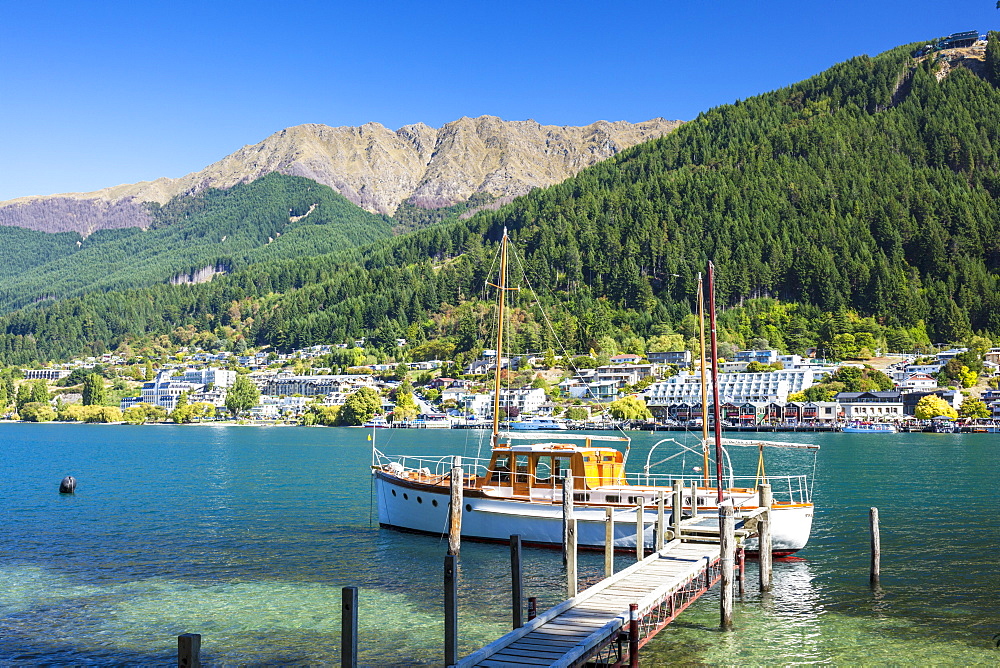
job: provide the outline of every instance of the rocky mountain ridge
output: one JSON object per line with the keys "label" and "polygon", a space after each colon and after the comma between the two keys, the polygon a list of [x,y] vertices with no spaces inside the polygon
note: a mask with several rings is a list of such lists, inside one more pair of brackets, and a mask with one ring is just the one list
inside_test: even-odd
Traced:
{"label": "rocky mountain ridge", "polygon": [[436,129],[419,122],[394,131],[374,122],[357,127],[332,127],[316,124],[299,125],[277,132],[259,143],[244,147],[202,170],[176,179],[162,178],[141,183],[121,185],[93,192],[19,198],[0,203],[0,224],[52,232],[76,231],[85,236],[99,229],[147,226],[151,220],[143,202],[165,203],[175,196],[194,194],[209,187],[224,188],[254,180],[272,172],[309,178],[328,186],[367,211],[391,215],[404,201],[429,209],[463,202],[476,193],[487,193],[501,202],[562,181],[583,169],[636,144],[667,134],[682,123],[659,118],[641,123],[599,121],[584,127],[544,126],[534,121],[505,121],[491,115],[474,118],[464,117]]}

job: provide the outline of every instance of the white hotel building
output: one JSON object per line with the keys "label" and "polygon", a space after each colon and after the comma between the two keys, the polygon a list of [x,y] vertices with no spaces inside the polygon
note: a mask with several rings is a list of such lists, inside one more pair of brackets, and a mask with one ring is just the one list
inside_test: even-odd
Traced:
{"label": "white hotel building", "polygon": [[[740,404],[749,402],[762,403],[786,403],[789,395],[805,390],[820,381],[825,375],[834,371],[833,367],[811,367],[756,373],[719,373],[719,401]],[[653,384],[645,391],[644,396],[648,406],[667,406],[680,403],[701,404],[701,375],[684,372],[663,381]]]}

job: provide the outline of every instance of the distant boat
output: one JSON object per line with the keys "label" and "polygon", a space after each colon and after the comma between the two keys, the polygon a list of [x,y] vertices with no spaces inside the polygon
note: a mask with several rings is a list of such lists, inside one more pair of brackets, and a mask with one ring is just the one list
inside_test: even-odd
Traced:
{"label": "distant boat", "polygon": [[529,431],[566,430],[567,426],[563,422],[548,418],[535,418],[533,419],[511,422],[509,425],[510,430]]}
{"label": "distant boat", "polygon": [[373,429],[390,428],[391,424],[383,417],[375,417],[363,424],[363,427]]}
{"label": "distant boat", "polygon": [[848,425],[843,427],[841,432],[848,433],[866,433],[889,434],[894,434],[899,431],[894,425],[886,423],[864,423]]}

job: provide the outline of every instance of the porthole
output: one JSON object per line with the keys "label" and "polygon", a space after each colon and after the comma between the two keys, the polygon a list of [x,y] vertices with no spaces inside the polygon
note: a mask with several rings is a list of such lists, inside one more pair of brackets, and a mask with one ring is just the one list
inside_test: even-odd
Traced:
{"label": "porthole", "polygon": [[403,496],[404,500],[408,500],[408,495],[405,493],[403,493]]}
{"label": "porthole", "polygon": [[438,506],[438,502],[436,499],[432,499],[432,504],[435,508],[436,507]]}
{"label": "porthole", "polygon": [[472,512],[472,508],[471,504],[466,504],[465,509],[468,512]]}
{"label": "porthole", "polygon": [[391,492],[393,496],[397,496],[397,494],[396,490],[392,489]]}
{"label": "porthole", "polygon": [[418,503],[422,504],[422,498],[419,496],[416,497]]}

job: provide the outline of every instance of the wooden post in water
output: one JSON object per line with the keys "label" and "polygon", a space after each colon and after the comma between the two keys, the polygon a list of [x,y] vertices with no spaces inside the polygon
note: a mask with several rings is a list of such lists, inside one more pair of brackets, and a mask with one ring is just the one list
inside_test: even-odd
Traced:
{"label": "wooden post in water", "polygon": [[735,527],[734,510],[732,502],[728,501],[719,506],[721,584],[720,585],[720,613],[722,630],[731,630],[733,626],[733,611],[734,595],[733,590],[735,551]]}
{"label": "wooden post in water", "polygon": [[578,592],[577,561],[577,519],[571,518],[567,524],[567,539],[566,543],[567,557],[566,569],[567,571],[567,598],[575,598]]}
{"label": "wooden post in water", "polygon": [[177,636],[178,650],[178,668],[200,668],[201,664],[200,657],[201,635],[193,633],[187,633]]}
{"label": "wooden post in water", "polygon": [[341,668],[356,668],[358,661],[358,603],[359,595],[357,587],[343,587],[342,592],[342,604],[341,615],[342,619],[341,648]]}
{"label": "wooden post in water", "polygon": [[698,498],[697,485],[696,481],[692,480],[691,483],[691,514],[692,518],[696,518],[698,515]]}
{"label": "wooden post in water", "polygon": [[615,534],[614,523],[614,509],[609,506],[606,507],[605,528],[605,544],[604,567],[605,578],[611,577],[614,573],[614,538]]}
{"label": "wooden post in water", "polygon": [[759,486],[758,490],[759,496],[758,505],[767,510],[760,517],[758,524],[759,581],[760,591],[770,591],[771,587],[772,565],[772,541],[771,537],[772,503],[772,494],[770,484],[764,483]]}
{"label": "wooden post in water", "polygon": [[573,484],[572,475],[568,474],[563,480],[562,501],[563,531],[563,562],[565,566],[568,562],[569,556],[568,544],[569,534],[569,524],[573,517]]}
{"label": "wooden post in water", "polygon": [[444,561],[444,597],[445,619],[445,666],[451,666],[457,664],[458,654],[458,590],[456,573],[458,557],[453,554],[447,554]]}
{"label": "wooden post in water", "polygon": [[629,664],[630,668],[639,668],[639,628],[638,603],[631,603],[629,606],[629,627],[628,631],[629,651]]}
{"label": "wooden post in water", "polygon": [[870,584],[877,585],[880,579],[880,541],[879,512],[877,508],[871,507],[869,513],[869,517],[871,544]]}
{"label": "wooden post in water", "polygon": [[521,562],[521,549],[522,547],[520,535],[510,535],[510,542],[511,567],[512,589],[512,625],[513,629],[520,628],[523,624],[522,612],[523,610],[523,580]]}
{"label": "wooden post in water", "polygon": [[665,534],[666,530],[665,519],[665,494],[662,490],[658,492],[657,511],[657,532],[656,548],[658,552],[663,549],[665,544]]}
{"label": "wooden post in water", "polygon": [[643,560],[644,556],[644,503],[642,497],[640,497],[636,507],[636,556],[637,562]]}
{"label": "wooden post in water", "polygon": [[458,556],[460,551],[463,496],[463,472],[460,456],[454,456],[453,461],[453,466],[451,470],[449,520],[449,535],[448,554]]}
{"label": "wooden post in water", "polygon": [[739,583],[739,593],[742,600],[745,590],[745,567],[746,563],[745,556],[745,546],[741,543],[737,549],[737,564]]}
{"label": "wooden post in water", "polygon": [[673,539],[679,539],[681,535],[681,522],[683,506],[683,480],[675,480],[673,487]]}

